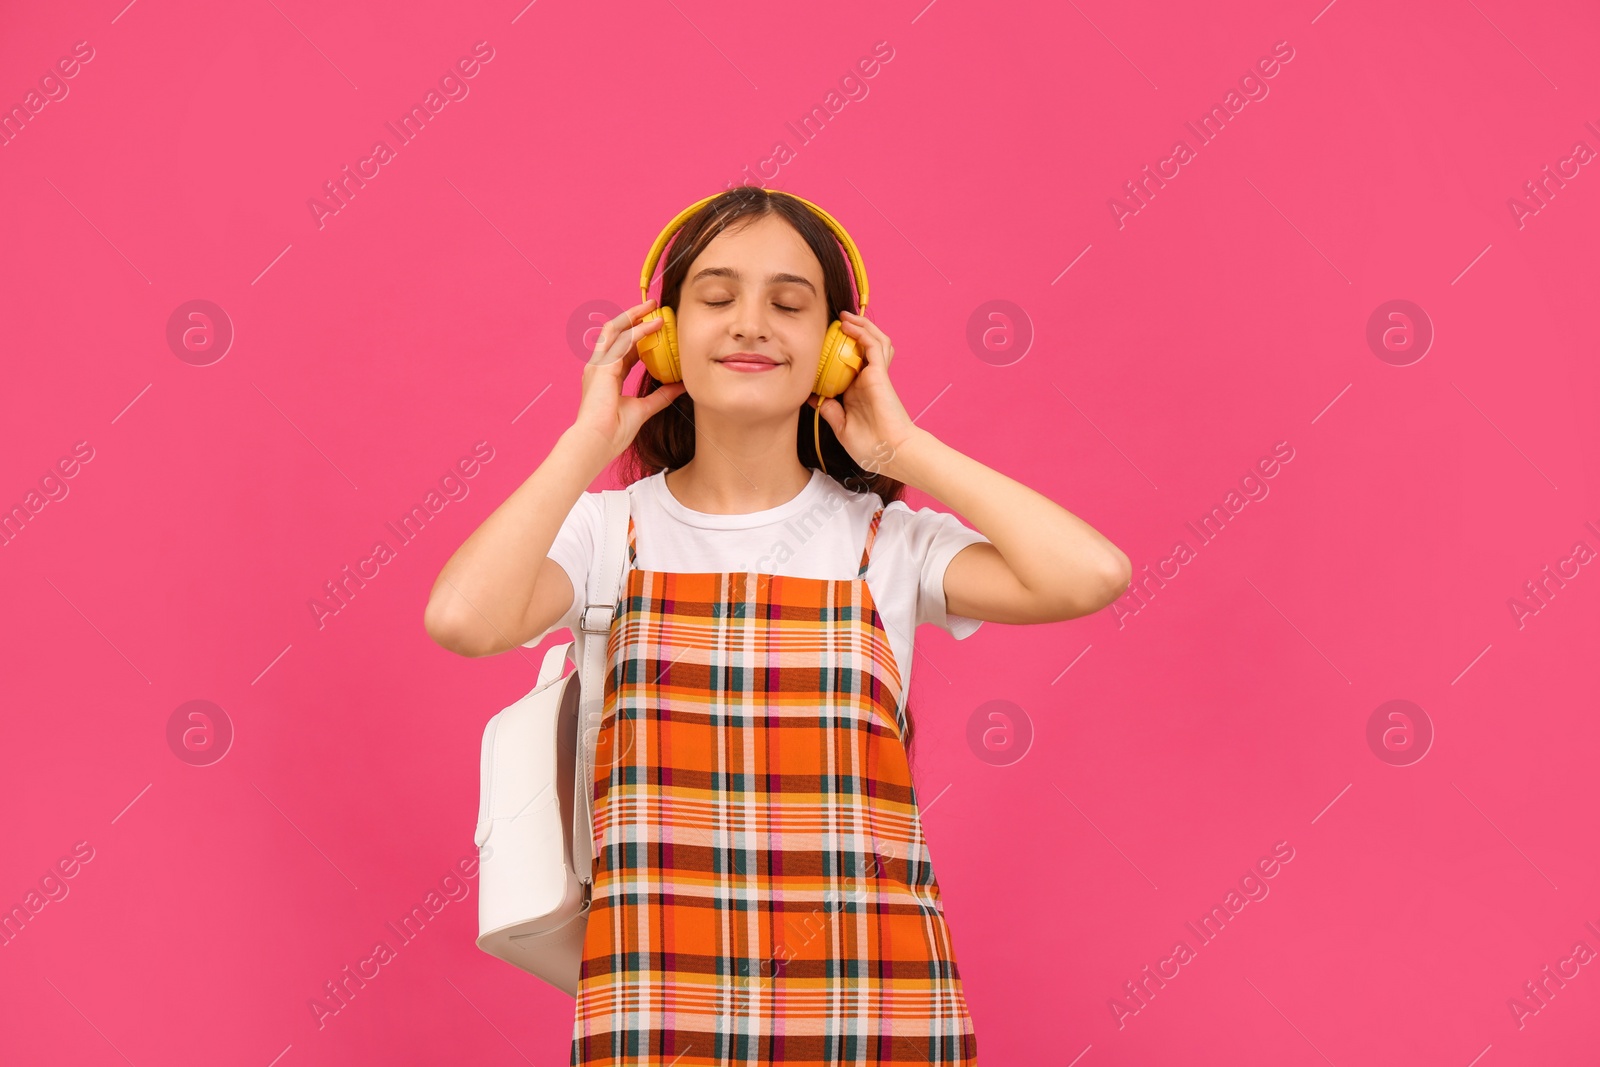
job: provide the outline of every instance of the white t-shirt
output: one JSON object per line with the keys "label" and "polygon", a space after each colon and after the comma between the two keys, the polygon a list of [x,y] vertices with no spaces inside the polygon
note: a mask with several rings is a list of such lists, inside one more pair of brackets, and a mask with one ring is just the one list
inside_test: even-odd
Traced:
{"label": "white t-shirt", "polygon": [[[821,579],[855,579],[871,517],[882,502],[878,494],[853,492],[815,467],[810,480],[798,495],[777,507],[745,514],[709,514],[685,508],[666,487],[664,470],[628,486],[639,569],[681,572],[750,572]],[[950,561],[963,547],[989,539],[952,515],[926,507],[913,511],[904,501],[894,501],[885,506],[865,577],[890,642],[902,680],[902,702],[910,687],[915,627],[922,623],[934,624],[963,640],[978,629],[982,621],[947,614],[942,578]],[[564,520],[548,555],[565,570],[574,588],[574,603],[548,630],[524,644],[531,648],[560,627],[571,630],[575,641],[575,661],[581,664],[586,634],[577,626],[604,516],[603,499],[599,492],[584,492]]]}

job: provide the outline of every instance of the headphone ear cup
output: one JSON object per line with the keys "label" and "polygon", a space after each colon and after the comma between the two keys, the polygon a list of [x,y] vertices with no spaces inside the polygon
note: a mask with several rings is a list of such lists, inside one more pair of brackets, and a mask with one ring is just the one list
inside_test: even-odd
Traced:
{"label": "headphone ear cup", "polygon": [[854,379],[860,368],[862,360],[855,340],[844,333],[842,323],[836,320],[830,324],[823,343],[817,376],[812,392],[823,397],[836,397],[846,389]]}
{"label": "headphone ear cup", "polygon": [[659,317],[665,324],[659,329],[640,337],[636,344],[641,358],[650,374],[663,384],[681,380],[681,369],[675,331],[675,315],[672,307],[661,307],[648,312],[641,320],[641,325]]}

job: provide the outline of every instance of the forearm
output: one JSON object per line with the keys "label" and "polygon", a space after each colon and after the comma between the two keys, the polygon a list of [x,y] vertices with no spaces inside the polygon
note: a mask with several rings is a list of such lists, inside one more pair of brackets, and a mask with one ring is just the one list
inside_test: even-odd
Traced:
{"label": "forearm", "polygon": [[1126,555],[1094,528],[1044,495],[956,450],[918,427],[882,467],[882,472],[934,498],[960,515],[995,546],[1020,585],[1043,600],[1060,602],[1076,600],[1084,590],[1110,584],[1130,566]]}
{"label": "forearm", "polygon": [[537,578],[562,523],[574,505],[607,464],[604,452],[597,444],[570,429],[563,433],[540,466],[497,508],[491,513],[446,562],[435,582],[426,610],[426,626],[435,639],[461,650],[502,644],[520,628],[533,600]]}

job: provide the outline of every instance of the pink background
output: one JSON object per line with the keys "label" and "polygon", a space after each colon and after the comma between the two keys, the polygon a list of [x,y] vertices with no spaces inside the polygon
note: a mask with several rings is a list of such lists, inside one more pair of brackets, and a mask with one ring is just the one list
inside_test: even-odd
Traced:
{"label": "pink background", "polygon": [[[1594,326],[1600,166],[1565,164],[1578,140],[1600,150],[1599,16],[1583,3],[1130,5],[812,4],[763,9],[715,0],[612,4],[109,3],[9,5],[0,21],[0,104],[15,105],[81,40],[94,55],[0,152],[1,244],[0,507],[53,499],[0,549],[6,628],[0,906],[20,905],[82,841],[93,855],[0,951],[0,1062],[89,1064],[565,1064],[573,1002],[476,948],[476,881],[448,877],[472,846],[482,725],[531,686],[539,650],[468,661],[434,646],[421,626],[426,594],[447,555],[535,468],[577,407],[585,304],[629,305],[647,242],[672,214],[790,146],[770,184],[821,202],[851,230],[866,257],[902,400],[930,432],[1080,514],[1129,553],[1145,593],[1089,618],[1026,629],[989,624],[963,644],[928,626],[918,635],[916,779],[985,1064],[1568,1064],[1593,1053],[1600,1016],[1600,967],[1571,961],[1576,941],[1600,951],[1595,758],[1600,574],[1567,558],[1600,549]],[[308,204],[480,40],[494,51],[456,99],[320,227]],[[311,602],[442,482],[465,490],[320,626]],[[311,1002],[441,884],[464,892],[320,1025]],[[235,332],[224,358],[195,366],[166,340],[173,313],[196,298],[216,304]],[[168,725],[189,700],[212,701],[234,735],[220,761],[187,763]],[[1280,841],[1294,855],[1209,945],[1188,930]],[[1281,42],[1294,54],[1207,145],[1188,129]],[[1370,747],[1368,720],[1394,699],[1413,702],[1434,733],[1423,759],[1402,766],[1404,734]],[[893,54],[807,144],[790,129],[882,42]],[[1182,137],[1195,156],[1119,226],[1109,202]],[[1398,298],[1435,332],[1427,353],[1367,343],[1369,319]],[[1009,766],[967,741],[969,720],[1003,700],[1028,751]],[[1196,955],[1141,1003],[1124,989],[1183,939]],[[1507,1004],[1548,965],[1577,975],[1520,1016]],[[1547,164],[1570,175],[1543,205],[1523,189]],[[1229,503],[1240,510],[1209,543],[1186,525]],[[1548,564],[1569,577],[1542,605],[1523,592]],[[446,477],[481,441],[492,456],[464,480]],[[50,478],[81,441],[93,458]]]}

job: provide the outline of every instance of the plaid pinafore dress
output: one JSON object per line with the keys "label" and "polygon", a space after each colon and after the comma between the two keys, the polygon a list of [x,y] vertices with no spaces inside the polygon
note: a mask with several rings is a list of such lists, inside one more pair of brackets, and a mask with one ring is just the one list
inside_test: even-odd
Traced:
{"label": "plaid pinafore dress", "polygon": [[903,736],[900,672],[864,576],[883,510],[873,515],[854,579],[817,579],[750,573],[688,573],[638,570],[634,525],[629,521],[627,581],[608,640],[608,667],[594,781],[594,878],[579,980],[571,1055],[571,1067],[759,1065],[974,1065],[976,1040],[917,807]]}

